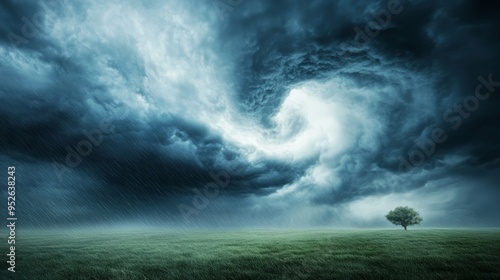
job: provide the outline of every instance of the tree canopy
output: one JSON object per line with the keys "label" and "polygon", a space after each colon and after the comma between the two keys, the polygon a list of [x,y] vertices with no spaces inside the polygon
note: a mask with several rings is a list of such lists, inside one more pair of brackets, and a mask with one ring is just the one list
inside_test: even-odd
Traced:
{"label": "tree canopy", "polygon": [[407,226],[416,225],[421,224],[419,223],[423,220],[420,215],[417,211],[407,206],[399,206],[389,212],[385,217],[391,222],[395,225],[400,225],[406,230],[407,230]]}

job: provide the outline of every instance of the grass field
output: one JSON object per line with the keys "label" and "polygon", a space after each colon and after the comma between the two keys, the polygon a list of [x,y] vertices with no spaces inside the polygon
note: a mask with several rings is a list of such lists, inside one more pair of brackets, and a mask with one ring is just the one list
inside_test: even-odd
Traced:
{"label": "grass field", "polygon": [[16,245],[16,273],[7,272],[6,242],[0,246],[3,257],[1,279],[200,279],[500,279],[500,230],[438,230],[412,229],[407,231],[401,230],[306,230],[302,231],[268,230],[161,232],[100,232],[18,233]]}

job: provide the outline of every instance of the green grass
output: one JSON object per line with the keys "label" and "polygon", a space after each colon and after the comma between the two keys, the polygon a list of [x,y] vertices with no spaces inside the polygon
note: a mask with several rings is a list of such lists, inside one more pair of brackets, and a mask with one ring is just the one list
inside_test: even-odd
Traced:
{"label": "green grass", "polygon": [[3,257],[0,279],[225,279],[500,279],[500,230],[420,230],[412,229],[407,231],[401,230],[267,230],[163,232],[100,232],[18,233],[16,248],[16,273],[7,272],[6,242],[0,246]]}

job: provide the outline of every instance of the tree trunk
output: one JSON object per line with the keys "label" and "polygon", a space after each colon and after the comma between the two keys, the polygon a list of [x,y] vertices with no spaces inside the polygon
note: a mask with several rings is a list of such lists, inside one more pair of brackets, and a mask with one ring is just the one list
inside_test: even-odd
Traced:
{"label": "tree trunk", "polygon": [[407,230],[407,226],[404,226],[404,230]]}

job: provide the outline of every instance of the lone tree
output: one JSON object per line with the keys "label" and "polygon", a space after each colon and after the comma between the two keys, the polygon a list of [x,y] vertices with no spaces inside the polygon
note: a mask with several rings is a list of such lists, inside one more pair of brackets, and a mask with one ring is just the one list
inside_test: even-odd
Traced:
{"label": "lone tree", "polygon": [[391,222],[395,225],[400,225],[405,229],[403,230],[407,230],[407,226],[416,225],[421,224],[419,223],[423,220],[420,216],[419,212],[418,212],[411,208],[407,206],[399,206],[389,212],[385,217]]}

